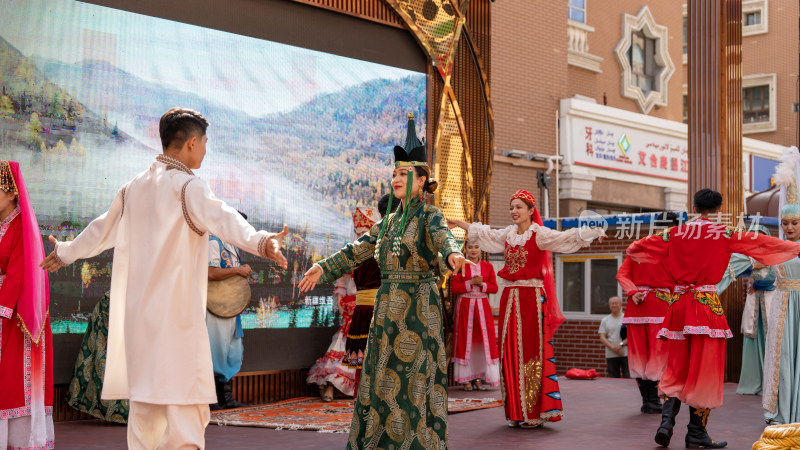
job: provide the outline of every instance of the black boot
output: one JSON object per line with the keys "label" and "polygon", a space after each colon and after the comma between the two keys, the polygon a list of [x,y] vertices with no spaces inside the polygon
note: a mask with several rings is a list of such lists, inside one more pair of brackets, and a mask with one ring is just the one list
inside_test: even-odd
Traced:
{"label": "black boot", "polygon": [[668,447],[672,436],[675,423],[675,418],[679,411],[681,404],[680,400],[675,397],[670,397],[662,404],[662,421],[655,437],[655,442],[664,447]]}
{"label": "black boot", "polygon": [[226,409],[247,407],[248,405],[239,402],[233,398],[232,387],[232,379],[223,384],[223,389],[225,405]]}
{"label": "black boot", "polygon": [[216,374],[214,376],[215,387],[217,400],[217,403],[210,405],[210,410],[215,411],[225,409],[225,402],[223,390],[223,382],[221,382]]}
{"label": "black boot", "polygon": [[706,430],[706,427],[710,410],[708,409],[701,409],[690,407],[690,420],[687,427],[688,431],[685,440],[686,444],[686,448],[723,448],[727,445],[727,441],[715,441],[711,439]]}
{"label": "black boot", "polygon": [[647,380],[640,378],[635,378],[642,400],[642,405],[640,409],[641,413],[647,413],[649,408],[648,407],[648,397],[649,393],[648,389]]}
{"label": "black boot", "polygon": [[660,399],[658,395],[658,381],[644,380],[647,387],[647,399],[645,403],[646,407],[643,412],[651,414],[657,414],[662,413],[662,404]]}

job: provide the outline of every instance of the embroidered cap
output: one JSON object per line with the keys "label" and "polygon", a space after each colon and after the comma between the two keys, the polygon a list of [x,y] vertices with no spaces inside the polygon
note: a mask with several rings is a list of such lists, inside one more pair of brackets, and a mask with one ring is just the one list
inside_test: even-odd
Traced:
{"label": "embroidered cap", "polygon": [[7,193],[11,193],[18,196],[18,191],[13,175],[12,176],[10,165],[8,161],[0,161],[0,190],[1,190]]}
{"label": "embroidered cap", "polygon": [[375,208],[359,206],[355,210],[352,217],[353,219],[353,224],[354,228],[370,228],[376,223],[380,220],[380,216]]}
{"label": "embroidered cap", "polygon": [[513,201],[515,199],[520,199],[524,201],[530,205],[530,206],[535,207],[536,203],[535,199],[532,194],[525,190],[521,189],[514,193],[511,197],[510,201]]}

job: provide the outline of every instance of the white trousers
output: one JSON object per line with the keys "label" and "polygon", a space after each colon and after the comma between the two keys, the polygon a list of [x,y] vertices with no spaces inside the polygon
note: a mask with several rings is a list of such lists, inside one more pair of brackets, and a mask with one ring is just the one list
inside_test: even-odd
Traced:
{"label": "white trousers", "polygon": [[136,450],[152,450],[159,449],[164,450],[203,449],[205,445],[204,433],[210,419],[209,405],[205,404],[197,405],[161,405],[131,401],[128,422],[127,440],[129,449]]}

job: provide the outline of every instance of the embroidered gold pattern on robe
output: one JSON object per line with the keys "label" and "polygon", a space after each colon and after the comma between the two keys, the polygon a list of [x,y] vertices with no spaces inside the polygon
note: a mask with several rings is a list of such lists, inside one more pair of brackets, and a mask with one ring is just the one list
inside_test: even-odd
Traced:
{"label": "embroidered gold pattern on robe", "polygon": [[445,259],[458,248],[447,227],[441,212],[434,207],[420,204],[415,198],[410,204],[410,219],[402,238],[390,238],[399,234],[399,221],[395,213],[389,214],[385,238],[378,241],[380,229],[378,224],[354,243],[347,244],[341,251],[318,263],[324,272],[322,281],[329,282],[352,270],[350,264],[357,266],[363,259],[374,254],[382,272],[382,283],[376,296],[374,321],[369,333],[362,374],[348,444],[348,449],[407,449],[428,448],[442,450],[447,446],[447,360],[443,335],[441,305],[436,278],[428,269],[438,264],[438,253]]}
{"label": "embroidered gold pattern on robe", "polygon": [[505,251],[505,255],[506,267],[509,273],[513,274],[524,268],[527,263],[527,250],[523,247],[507,247]]}
{"label": "embroidered gold pattern on robe", "polygon": [[656,298],[660,300],[664,301],[671,305],[673,303],[679,299],[680,295],[678,294],[671,293],[660,291],[654,290],[653,292]]}
{"label": "embroidered gold pattern on robe", "polygon": [[712,312],[721,317],[724,313],[718,294],[715,292],[695,292],[695,299],[700,303],[704,305],[709,306]]}
{"label": "embroidered gold pattern on robe", "polygon": [[535,359],[533,359],[524,364],[524,380],[526,388],[525,399],[528,411],[533,411],[537,401],[542,384],[542,362]]}

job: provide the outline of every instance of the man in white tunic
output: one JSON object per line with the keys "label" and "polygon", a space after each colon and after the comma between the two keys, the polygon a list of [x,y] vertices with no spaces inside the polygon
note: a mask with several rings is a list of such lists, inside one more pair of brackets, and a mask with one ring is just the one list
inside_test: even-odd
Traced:
{"label": "man in white tunic", "polygon": [[111,286],[108,348],[102,399],[130,399],[131,407],[128,428],[128,446],[133,449],[178,448],[204,448],[204,430],[210,419],[209,404],[216,402],[209,339],[205,323],[207,288],[209,232],[247,252],[273,260],[285,268],[286,260],[280,252],[280,243],[288,229],[276,234],[255,230],[236,211],[214,196],[205,181],[195,176],[190,169],[199,169],[206,151],[206,118],[194,111],[175,107],[161,117],[159,128],[163,151],[150,166],[121,188],[108,211],[93,221],[72,242],[58,242],[51,236],[56,248],[41,264],[46,270],[54,271],[79,259],[91,257],[113,247],[114,251]]}

